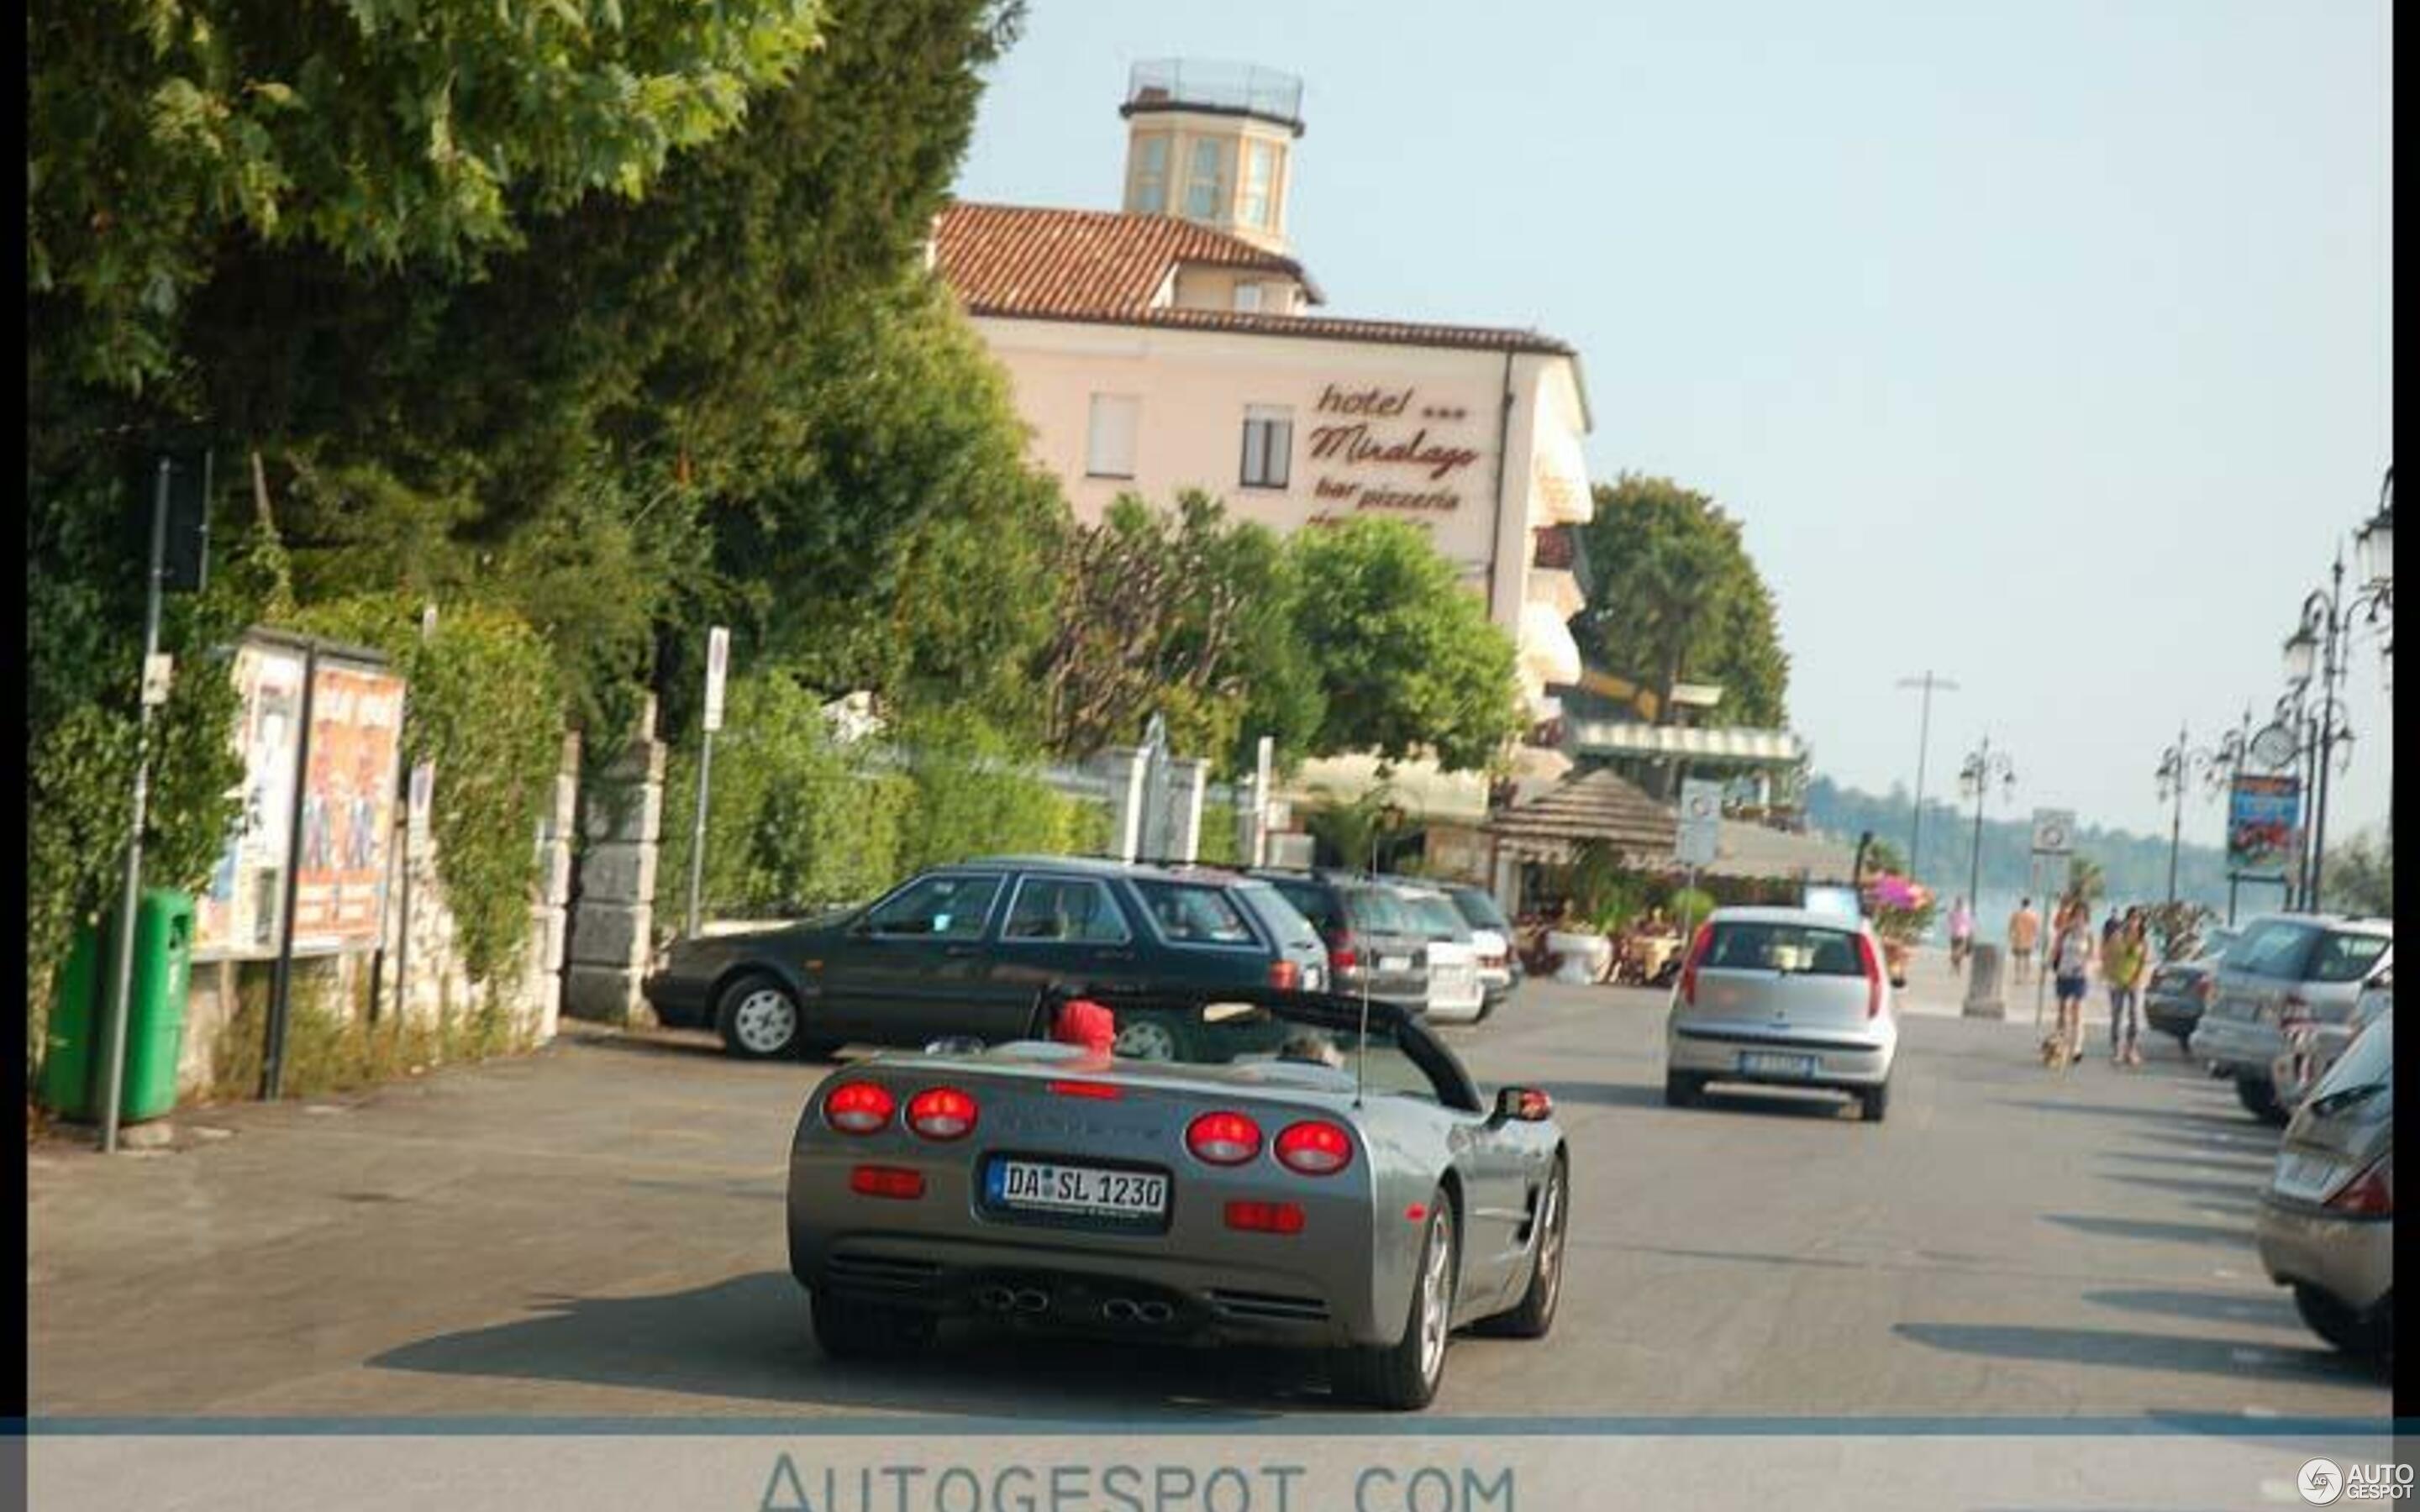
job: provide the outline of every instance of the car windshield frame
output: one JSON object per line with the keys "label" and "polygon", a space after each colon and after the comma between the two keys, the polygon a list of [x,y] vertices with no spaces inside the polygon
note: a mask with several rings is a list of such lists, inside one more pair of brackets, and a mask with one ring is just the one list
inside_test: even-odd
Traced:
{"label": "car windshield frame", "polygon": [[2222,970],[2271,980],[2290,981],[2304,980],[2318,944],[2326,933],[2324,926],[2309,919],[2270,918],[2254,922],[2226,949],[2217,963]]}
{"label": "car windshield frame", "polygon": [[2339,1092],[2393,1085],[2392,1012],[2383,1012],[2358,1035],[2313,1088],[2306,1101],[2314,1105]]}
{"label": "car windshield frame", "polygon": [[[1773,918],[1733,918],[1713,920],[1713,934],[1700,970],[1769,971],[1785,977],[1833,980],[1864,980],[1867,971],[1856,944],[1861,932],[1825,922]],[[1724,950],[1729,942],[1761,933],[1764,938],[1754,961],[1724,958]],[[1844,942],[1846,956],[1825,957],[1825,948],[1835,940]],[[1827,958],[1844,964],[1848,969],[1817,969],[1817,962]],[[1786,934],[1799,936],[1792,941],[1780,938]]]}

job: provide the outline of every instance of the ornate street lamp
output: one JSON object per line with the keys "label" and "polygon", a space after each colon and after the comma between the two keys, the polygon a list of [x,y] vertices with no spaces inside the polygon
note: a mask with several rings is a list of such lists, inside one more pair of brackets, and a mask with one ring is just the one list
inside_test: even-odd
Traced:
{"label": "ornate street lamp", "polygon": [[2163,800],[2172,802],[2171,853],[2168,870],[2167,903],[2176,903],[2183,797],[2195,772],[2199,771],[2206,779],[2214,779],[2225,764],[2240,759],[2240,751],[2230,756],[2226,741],[2216,750],[2193,748],[2189,744],[2186,729],[2181,725],[2177,742],[2164,750],[2155,775]]}
{"label": "ornate street lamp", "polygon": [[1971,907],[1979,894],[1979,877],[1981,836],[1985,801],[1994,779],[2002,783],[2004,794],[2012,794],[2017,778],[2007,753],[1993,751],[1987,733],[1977,749],[1966,756],[1960,770],[1961,791],[1975,799],[1976,812],[1968,900]]}

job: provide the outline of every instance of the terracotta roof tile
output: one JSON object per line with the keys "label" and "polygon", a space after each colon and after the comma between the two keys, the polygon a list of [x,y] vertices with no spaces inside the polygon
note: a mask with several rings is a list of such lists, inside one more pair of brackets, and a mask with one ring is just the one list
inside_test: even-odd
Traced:
{"label": "terracotta roof tile", "polygon": [[1153,306],[1153,301],[1173,270],[1187,263],[1275,272],[1298,279],[1317,297],[1300,264],[1226,234],[1171,217],[961,203],[945,208],[935,227],[935,256],[939,269],[972,315],[1212,331],[1277,336],[1575,356],[1569,345],[1533,330]]}

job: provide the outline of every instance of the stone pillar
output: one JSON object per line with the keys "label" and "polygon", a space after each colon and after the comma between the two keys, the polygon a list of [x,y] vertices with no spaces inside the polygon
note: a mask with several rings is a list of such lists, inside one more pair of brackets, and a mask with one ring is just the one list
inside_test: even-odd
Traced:
{"label": "stone pillar", "polygon": [[2001,988],[2003,953],[2000,945],[1978,942],[1971,947],[1967,966],[1967,988],[1962,1010],[1962,1016],[2004,1021],[2007,1014]]}
{"label": "stone pillar", "polygon": [[1145,826],[1144,804],[1147,765],[1140,748],[1121,747],[1106,748],[1094,758],[1094,767],[1109,784],[1110,853],[1123,860],[1133,861],[1140,854]]}
{"label": "stone pillar", "polygon": [[1236,854],[1242,865],[1251,866],[1263,863],[1262,834],[1265,798],[1254,775],[1245,774],[1233,783]]}
{"label": "stone pillar", "polygon": [[1189,864],[1199,858],[1202,810],[1206,795],[1208,763],[1201,759],[1178,759],[1171,761],[1166,831],[1175,856]]}
{"label": "stone pillar", "polygon": [[666,749],[655,737],[655,701],[646,699],[632,743],[580,795],[579,810],[583,850],[577,862],[579,900],[570,921],[567,966],[564,970],[561,1011],[574,1017],[618,1025],[646,1017],[639,990],[652,953],[653,901],[661,818]]}
{"label": "stone pillar", "polygon": [[546,1043],[556,1035],[562,1002],[569,922],[568,907],[571,891],[573,839],[579,812],[579,768],[581,743],[578,733],[566,734],[551,802],[540,822],[537,836],[540,887],[538,900],[533,908],[532,950],[529,980],[530,1023],[536,1043]]}

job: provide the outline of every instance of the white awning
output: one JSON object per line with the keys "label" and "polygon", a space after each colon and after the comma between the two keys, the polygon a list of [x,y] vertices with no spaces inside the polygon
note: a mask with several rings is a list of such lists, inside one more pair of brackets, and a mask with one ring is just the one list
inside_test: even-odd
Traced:
{"label": "white awning", "polygon": [[1532,601],[1522,604],[1519,642],[1522,667],[1543,684],[1576,684],[1581,674],[1581,655],[1563,615],[1553,605]]}
{"label": "white awning", "polygon": [[1569,747],[1582,754],[1676,758],[1764,765],[1790,765],[1805,755],[1805,744],[1793,732],[1744,729],[1695,729],[1608,720],[1587,720],[1571,724]]}
{"label": "white awning", "polygon": [[1565,569],[1532,566],[1528,571],[1524,596],[1528,602],[1549,606],[1566,623],[1586,607],[1586,597],[1575,574]]}
{"label": "white awning", "polygon": [[1531,467],[1531,503],[1529,524],[1533,529],[1555,524],[1584,524],[1593,517],[1593,504],[1588,468],[1579,435],[1555,424],[1542,424],[1536,436]]}

